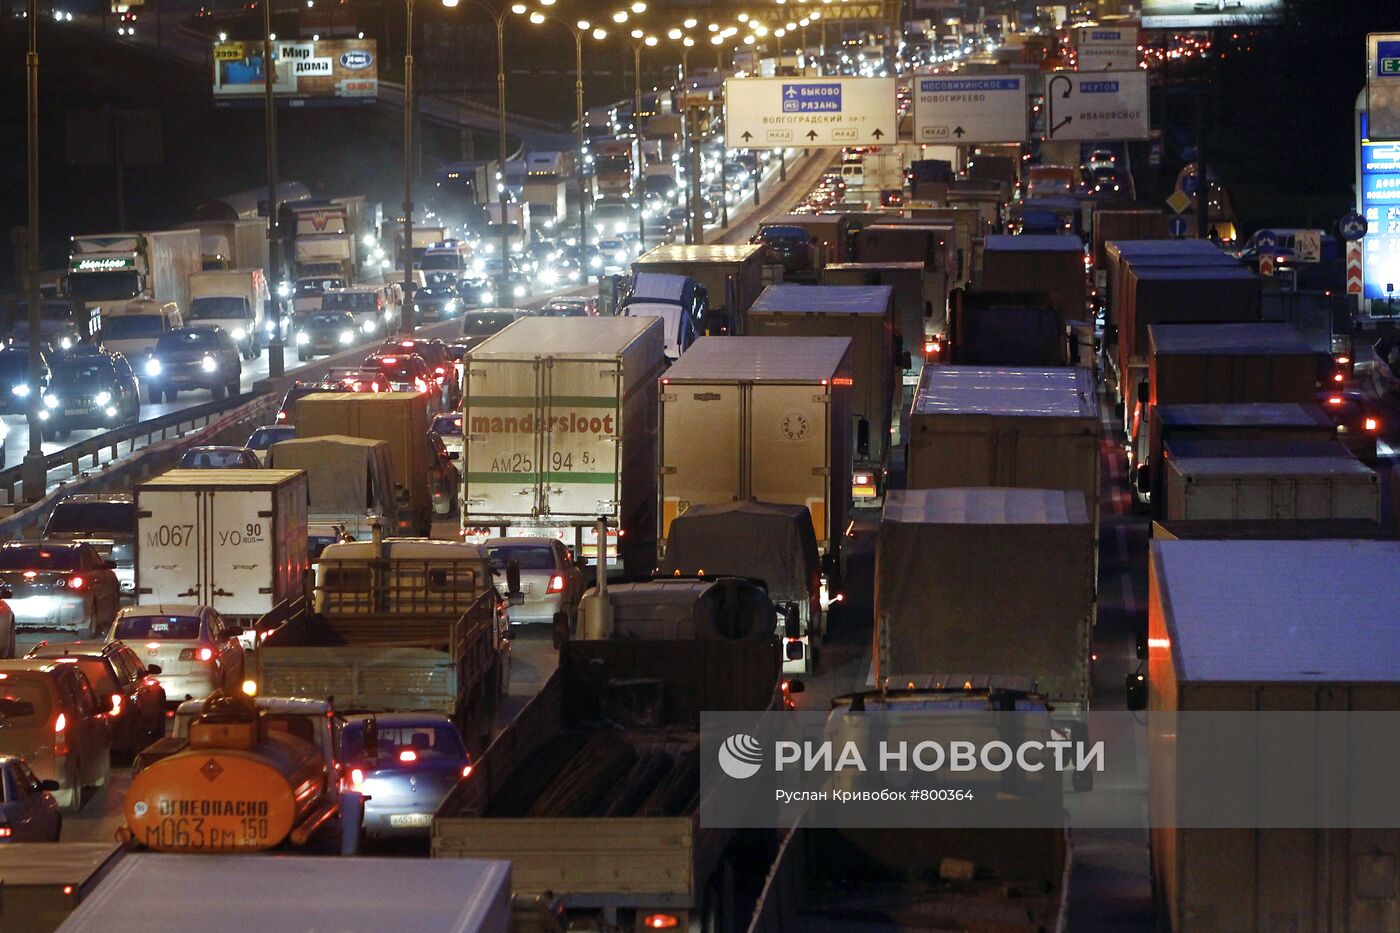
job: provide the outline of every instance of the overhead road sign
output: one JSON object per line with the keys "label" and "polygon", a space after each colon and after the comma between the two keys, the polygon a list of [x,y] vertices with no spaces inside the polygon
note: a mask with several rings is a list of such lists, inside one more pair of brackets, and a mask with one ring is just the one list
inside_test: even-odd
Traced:
{"label": "overhead road sign", "polygon": [[1363,114],[1361,121],[1360,170],[1358,190],[1361,213],[1367,228],[1362,240],[1364,286],[1362,294],[1367,300],[1388,302],[1396,289],[1400,289],[1400,141],[1375,142],[1369,135],[1369,115]]}
{"label": "overhead road sign", "polygon": [[1016,75],[980,75],[963,77],[915,77],[914,140],[920,143],[958,144],[967,143],[1020,143],[1028,140],[1028,92],[1025,77]]}
{"label": "overhead road sign", "polygon": [[1252,26],[1279,19],[1283,8],[1283,0],[1144,0],[1141,4],[1141,21],[1144,29],[1201,29],[1230,26]]}
{"label": "overhead road sign", "polygon": [[725,80],[725,141],[730,148],[829,147],[886,145],[895,143],[897,127],[895,78],[806,78],[782,77],[729,79]]}
{"label": "overhead road sign", "polygon": [[1367,82],[1368,136],[1372,142],[1381,141],[1400,140],[1400,33],[1373,33],[1368,35]]}
{"label": "overhead road sign", "polygon": [[1059,72],[1047,78],[1045,97],[1046,102],[1045,139],[1051,141],[1136,140],[1150,138],[1148,98],[1148,75],[1144,70],[1122,72],[1092,73]]}

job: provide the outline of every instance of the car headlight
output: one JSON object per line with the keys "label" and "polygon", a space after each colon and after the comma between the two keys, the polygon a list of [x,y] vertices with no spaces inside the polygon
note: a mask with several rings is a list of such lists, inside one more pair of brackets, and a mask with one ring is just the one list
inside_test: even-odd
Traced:
{"label": "car headlight", "polygon": [[112,396],[110,392],[105,390],[97,393],[94,397],[94,403],[99,406],[107,406],[111,401]]}
{"label": "car headlight", "polygon": [[516,285],[513,289],[513,293],[514,297],[519,298],[525,297],[526,291],[525,287],[522,285]]}
{"label": "car headlight", "polygon": [[277,322],[272,319],[266,319],[264,322],[264,330],[268,333],[274,333],[277,328]]}
{"label": "car headlight", "polygon": [[241,341],[247,338],[247,332],[245,328],[241,327],[235,327],[231,334],[232,338],[236,341]]}
{"label": "car headlight", "polygon": [[580,276],[579,270],[569,270],[568,277],[570,281],[575,282],[579,280]]}
{"label": "car headlight", "polygon": [[352,330],[345,330],[340,335],[339,340],[340,344],[349,345],[354,341],[354,334]]}
{"label": "car headlight", "polygon": [[458,299],[449,299],[444,305],[444,311],[449,314],[456,313],[459,309],[460,305]]}
{"label": "car headlight", "polygon": [[105,415],[110,418],[117,416],[118,410],[115,406],[107,406],[104,410]]}
{"label": "car headlight", "polygon": [[557,282],[558,274],[554,269],[546,269],[541,271],[539,275],[541,282],[547,285],[553,285]]}
{"label": "car headlight", "polygon": [[377,329],[378,325],[377,321],[373,320],[368,320],[363,323],[361,327],[364,333],[368,334],[372,333]]}
{"label": "car headlight", "polygon": [[308,333],[302,331],[296,333],[295,341],[298,346],[308,344],[310,341],[310,337]]}
{"label": "car headlight", "polygon": [[46,408],[51,409],[57,408],[60,403],[58,396],[47,394],[43,396],[43,404]]}
{"label": "car headlight", "polygon": [[618,233],[626,232],[627,226],[626,221],[618,221],[614,226],[614,231]]}
{"label": "car headlight", "polygon": [[375,237],[371,234],[365,234],[362,238],[362,243],[365,248],[370,249],[375,247],[376,243]]}
{"label": "car headlight", "polygon": [[30,386],[26,383],[20,383],[13,386],[11,390],[12,394],[19,397],[27,397],[30,393]]}
{"label": "car headlight", "polygon": [[495,243],[487,243],[483,245],[483,250],[485,254],[490,255],[494,254],[495,248]]}
{"label": "car headlight", "polygon": [[600,268],[602,265],[602,260],[600,256],[595,255],[590,258],[589,262],[590,268]]}
{"label": "car headlight", "polygon": [[291,297],[293,293],[293,288],[290,282],[284,282],[279,282],[277,289],[278,295],[283,298]]}
{"label": "car headlight", "polygon": [[144,367],[145,375],[152,376],[159,376],[163,370],[160,361],[156,358],[152,357],[147,360]]}
{"label": "car headlight", "polygon": [[204,356],[201,361],[201,368],[204,372],[209,373],[215,372],[218,368],[218,362],[212,357],[208,356]]}
{"label": "car headlight", "polygon": [[494,304],[495,300],[495,297],[493,293],[489,291],[482,291],[480,298],[483,304]]}
{"label": "car headlight", "polygon": [[61,349],[66,350],[71,349],[73,345],[72,339],[68,337],[63,337],[60,341],[60,345]]}

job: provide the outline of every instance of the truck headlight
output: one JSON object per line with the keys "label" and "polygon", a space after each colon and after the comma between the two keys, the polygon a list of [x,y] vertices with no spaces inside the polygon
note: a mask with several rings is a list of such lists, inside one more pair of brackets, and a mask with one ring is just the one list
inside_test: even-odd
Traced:
{"label": "truck headlight", "polygon": [[243,341],[247,336],[247,332],[245,328],[241,327],[235,327],[231,333],[232,337],[235,341]]}
{"label": "truck headlight", "polygon": [[279,297],[286,298],[291,297],[293,293],[292,283],[285,281],[278,283],[277,292]]}
{"label": "truck headlight", "polygon": [[63,337],[60,341],[60,348],[64,350],[71,349],[73,342],[71,338],[67,337]]}
{"label": "truck headlight", "polygon": [[457,312],[460,306],[457,299],[449,299],[444,305],[444,311],[448,314],[453,314]]}
{"label": "truck headlight", "polygon": [[540,272],[539,276],[542,283],[549,286],[553,286],[558,281],[558,273],[551,267]]}
{"label": "truck headlight", "polygon": [[15,385],[11,389],[12,394],[18,397],[27,397],[30,393],[30,386],[26,383],[19,383]]}
{"label": "truck headlight", "polygon": [[370,249],[374,248],[376,245],[376,238],[371,234],[365,234],[362,238],[362,243],[365,248]]}
{"label": "truck headlight", "polygon": [[299,331],[295,337],[295,343],[299,346],[307,344],[310,342],[309,334],[303,331]]}
{"label": "truck headlight", "polygon": [[97,393],[94,397],[94,403],[99,406],[107,406],[111,401],[112,396],[110,392],[105,390]]}
{"label": "truck headlight", "polygon": [[364,322],[361,327],[362,331],[367,334],[371,334],[378,328],[378,322],[372,319]]}
{"label": "truck headlight", "polygon": [[595,255],[590,258],[589,262],[590,268],[598,269],[602,267],[602,260],[600,256]]}
{"label": "truck headlight", "polygon": [[526,291],[525,287],[522,285],[517,285],[513,287],[513,293],[514,297],[519,298],[525,297]]}
{"label": "truck headlight", "polygon": [[209,373],[215,372],[218,368],[218,362],[212,357],[208,356],[204,356],[201,361],[201,368],[204,372]]}
{"label": "truck headlight", "polygon": [[162,367],[159,359],[152,357],[147,360],[144,367],[145,375],[154,377],[160,375],[162,371]]}
{"label": "truck headlight", "polygon": [[265,331],[270,334],[275,332],[277,328],[277,321],[272,319],[266,319],[263,326]]}
{"label": "truck headlight", "polygon": [[51,409],[57,408],[60,403],[58,396],[47,394],[43,396],[43,404],[46,408]]}
{"label": "truck headlight", "polygon": [[340,335],[339,340],[342,345],[351,345],[354,339],[354,334],[352,330],[345,330]]}

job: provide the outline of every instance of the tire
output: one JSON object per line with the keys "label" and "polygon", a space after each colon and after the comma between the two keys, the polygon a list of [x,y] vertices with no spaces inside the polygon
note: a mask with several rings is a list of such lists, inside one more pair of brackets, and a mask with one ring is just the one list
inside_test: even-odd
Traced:
{"label": "tire", "polygon": [[55,431],[60,440],[66,440],[71,437],[72,429],[67,423],[63,423],[61,426],[56,428]]}
{"label": "tire", "polygon": [[303,363],[307,363],[310,359],[310,355],[303,351],[298,351],[298,360]]}
{"label": "tire", "polygon": [[56,438],[56,434],[54,430],[50,428],[41,428],[41,439],[46,442],[53,442]]}
{"label": "tire", "polygon": [[241,392],[241,384],[239,380],[236,380],[227,386],[227,394],[229,398],[236,398]]}
{"label": "tire", "polygon": [[65,796],[57,796],[66,792],[61,791],[56,794],[60,807],[61,813],[71,815],[79,813],[82,806],[81,763],[75,759],[72,774],[73,779]]}
{"label": "tire", "polygon": [[61,814],[56,818],[55,829],[55,834],[52,841],[57,842],[61,840],[62,828],[63,821]]}
{"label": "tire", "polygon": [[162,390],[154,386],[148,386],[146,392],[148,404],[160,404],[162,400]]}
{"label": "tire", "polygon": [[225,398],[225,387],[222,385],[215,385],[210,387],[211,399],[216,402],[221,401]]}

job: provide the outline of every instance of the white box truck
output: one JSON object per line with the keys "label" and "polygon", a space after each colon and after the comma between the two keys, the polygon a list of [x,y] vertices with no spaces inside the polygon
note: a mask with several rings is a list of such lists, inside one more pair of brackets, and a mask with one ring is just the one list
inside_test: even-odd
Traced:
{"label": "white box truck", "polygon": [[807,506],[829,578],[834,576],[842,561],[850,500],[850,412],[852,385],[851,339],[842,337],[702,337],[668,370],[662,380],[660,409],[659,534],[663,547],[672,520],[693,506],[752,500]]}
{"label": "white box truck", "polygon": [[463,400],[462,525],[469,541],[485,540],[504,527],[507,534],[547,534],[575,544],[582,556],[597,555],[595,524],[601,516],[609,521],[608,561],[618,556],[629,574],[648,573],[656,566],[656,466],[657,382],[665,366],[663,324],[658,318],[522,318],[472,349],[466,358]]}
{"label": "white box truck", "polygon": [[181,229],[196,229],[199,233],[203,271],[217,271],[235,269],[267,269],[269,264],[267,229],[267,220],[260,218],[234,220],[200,221],[183,224]]}
{"label": "white box truck", "polygon": [[1166,500],[1164,517],[1167,521],[1194,520],[1308,520],[1354,519],[1381,520],[1380,485],[1379,476],[1338,443],[1338,451],[1330,456],[1175,456],[1165,459]]}
{"label": "white box truck", "polygon": [[69,265],[65,285],[67,295],[89,311],[96,309],[100,312],[121,305],[134,298],[146,298],[161,302],[175,302],[183,313],[190,305],[190,277],[202,269],[199,232],[195,230],[159,231],[76,236],[72,238]]}
{"label": "white box truck", "polygon": [[254,620],[304,593],[304,575],[309,566],[307,531],[307,475],[301,470],[240,470],[174,469],[138,485],[134,493],[137,512],[136,576],[137,602],[210,605],[227,619]]}
{"label": "white box truck", "polygon": [[190,279],[191,302],[184,318],[189,324],[216,325],[227,331],[238,345],[245,359],[255,358],[271,338],[265,311],[269,292],[263,268],[197,272]]}

